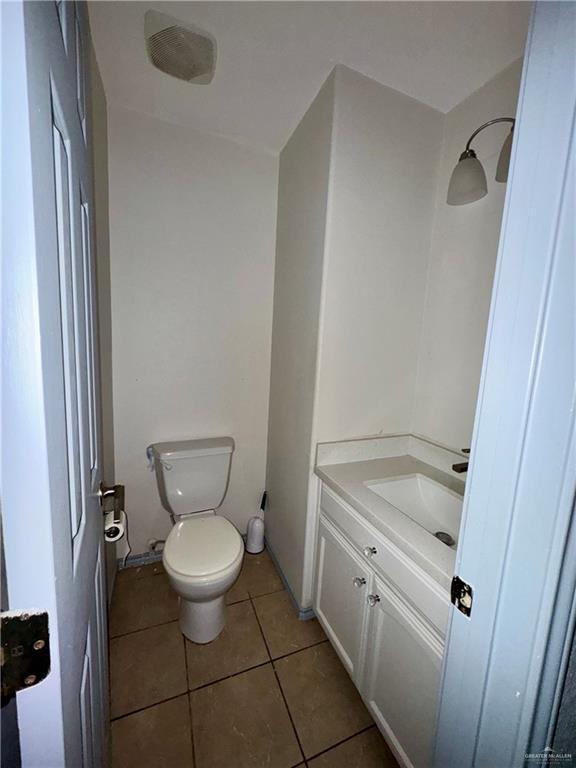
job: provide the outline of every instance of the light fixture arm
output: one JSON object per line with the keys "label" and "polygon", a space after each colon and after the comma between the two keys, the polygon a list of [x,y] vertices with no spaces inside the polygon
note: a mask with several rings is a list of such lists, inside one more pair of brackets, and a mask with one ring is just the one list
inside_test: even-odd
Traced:
{"label": "light fixture arm", "polygon": [[515,119],[511,117],[501,117],[489,121],[485,123],[473,132],[468,141],[466,145],[465,152],[463,155],[468,156],[468,154],[471,150],[470,145],[474,138],[483,130],[489,126],[497,123],[506,122],[512,123],[512,130],[514,127]]}

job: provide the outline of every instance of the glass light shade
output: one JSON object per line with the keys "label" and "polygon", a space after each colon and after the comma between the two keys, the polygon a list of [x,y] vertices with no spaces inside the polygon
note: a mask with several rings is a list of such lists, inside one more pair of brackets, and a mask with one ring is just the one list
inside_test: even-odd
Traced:
{"label": "glass light shade", "polygon": [[462,154],[452,174],[449,185],[447,197],[447,203],[450,205],[462,205],[470,203],[480,199],[487,194],[487,182],[485,173],[482,165],[472,150],[468,150]]}
{"label": "glass light shade", "polygon": [[513,128],[512,128],[505,141],[501,149],[498,161],[495,179],[498,182],[507,182],[510,162],[513,138]]}

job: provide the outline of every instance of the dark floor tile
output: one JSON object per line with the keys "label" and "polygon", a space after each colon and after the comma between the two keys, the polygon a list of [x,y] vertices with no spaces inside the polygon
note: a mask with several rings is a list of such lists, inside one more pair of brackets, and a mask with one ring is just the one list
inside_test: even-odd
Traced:
{"label": "dark floor tile", "polygon": [[329,643],[322,643],[274,662],[287,703],[306,757],[310,757],[361,731],[373,722],[349,676]]}
{"label": "dark floor tile", "polygon": [[254,597],[274,592],[281,591],[284,587],[279,575],[268,552],[265,551],[254,555],[246,553],[244,560],[243,574],[245,586],[251,597]]}
{"label": "dark floor tile", "polygon": [[157,703],[186,692],[187,688],[184,641],[177,622],[162,625],[112,639],[110,646],[111,716],[114,718]]}
{"label": "dark floor tile", "polygon": [[135,579],[145,578],[151,576],[165,573],[161,559],[145,565],[127,567],[118,570],[116,576],[116,584]]}
{"label": "dark floor tile", "polygon": [[246,584],[245,571],[246,554],[245,554],[241,572],[237,580],[229,591],[227,592],[225,600],[226,604],[228,605],[249,599],[249,595]]}
{"label": "dark floor tile", "polygon": [[115,721],[111,724],[112,740],[112,768],[193,768],[192,740],[188,697],[184,695],[166,702],[156,705]]}
{"label": "dark floor tile", "polygon": [[260,623],[272,658],[278,657],[313,645],[327,639],[317,619],[312,619],[304,621],[300,620],[287,592],[283,591],[255,598],[253,602]]}
{"label": "dark floor tile", "polygon": [[197,768],[291,768],[303,760],[272,666],[266,665],[190,693],[192,708],[192,722]]}
{"label": "dark floor tile", "polygon": [[226,607],[226,625],[221,634],[211,643],[201,645],[186,641],[186,649],[188,673],[188,685],[191,690],[200,686],[223,678],[269,661],[269,657],[250,600]]}
{"label": "dark floor tile", "polygon": [[109,626],[109,635],[113,637],[133,631],[172,621],[178,618],[178,596],[171,587],[166,574],[162,574],[143,578],[132,578],[119,583],[114,590],[110,611]]}
{"label": "dark floor tile", "polygon": [[398,764],[389,748],[376,727],[374,727],[331,749],[320,756],[309,761],[309,768],[399,768]]}

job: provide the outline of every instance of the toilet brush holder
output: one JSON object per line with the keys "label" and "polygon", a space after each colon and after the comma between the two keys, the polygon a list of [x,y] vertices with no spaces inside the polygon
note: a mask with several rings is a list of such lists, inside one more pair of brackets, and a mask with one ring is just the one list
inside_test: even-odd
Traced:
{"label": "toilet brush holder", "polygon": [[262,552],[264,548],[264,520],[256,515],[249,520],[247,529],[246,550],[248,553],[255,554]]}

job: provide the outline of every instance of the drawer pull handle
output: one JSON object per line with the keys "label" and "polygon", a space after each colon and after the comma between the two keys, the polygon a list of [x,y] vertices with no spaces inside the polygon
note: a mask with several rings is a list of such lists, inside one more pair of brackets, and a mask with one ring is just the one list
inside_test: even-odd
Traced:
{"label": "drawer pull handle", "polygon": [[381,598],[378,594],[369,594],[367,598],[367,602],[370,607],[376,606],[378,602],[379,603]]}
{"label": "drawer pull handle", "polygon": [[365,585],[366,583],[366,579],[362,577],[356,577],[354,578],[353,579],[353,583],[355,587],[359,588]]}
{"label": "drawer pull handle", "polygon": [[368,546],[363,549],[363,554],[367,557],[371,557],[377,554],[377,551],[375,547],[371,546]]}

